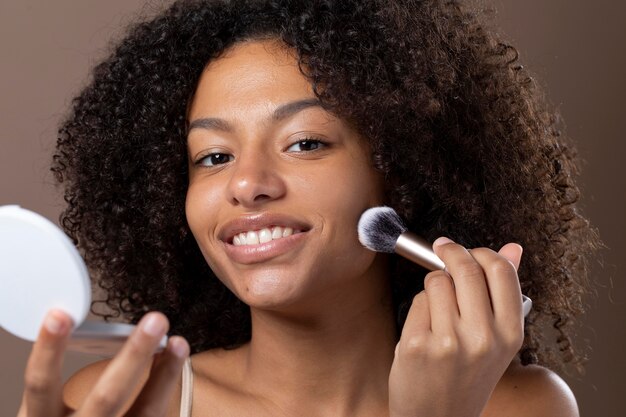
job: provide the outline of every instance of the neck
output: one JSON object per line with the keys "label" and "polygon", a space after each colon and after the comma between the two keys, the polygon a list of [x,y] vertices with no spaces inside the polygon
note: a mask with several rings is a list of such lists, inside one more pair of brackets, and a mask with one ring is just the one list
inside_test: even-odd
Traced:
{"label": "neck", "polygon": [[357,410],[386,410],[388,398],[388,379],[396,342],[396,328],[389,284],[383,273],[373,277],[360,277],[361,283],[368,281],[369,285],[351,286],[351,292],[337,292],[324,298],[317,308],[308,308],[306,316],[252,309],[252,338],[246,349],[246,378],[255,393],[276,403],[285,410],[317,410],[318,415],[358,415]]}

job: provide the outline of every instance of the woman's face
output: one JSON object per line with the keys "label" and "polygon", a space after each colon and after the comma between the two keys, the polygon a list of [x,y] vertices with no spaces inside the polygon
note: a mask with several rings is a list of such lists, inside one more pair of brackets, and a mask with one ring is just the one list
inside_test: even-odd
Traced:
{"label": "woman's face", "polygon": [[256,41],[237,44],[221,57],[208,65],[202,75],[189,110],[188,152],[190,177],[186,205],[188,223],[208,264],[227,287],[249,306],[269,309],[301,305],[312,300],[321,301],[345,291],[352,291],[378,271],[374,262],[375,254],[363,248],[357,239],[357,222],[364,209],[383,203],[382,180],[371,165],[368,145],[348,125],[319,106],[308,82],[300,72],[291,52],[276,41]]}

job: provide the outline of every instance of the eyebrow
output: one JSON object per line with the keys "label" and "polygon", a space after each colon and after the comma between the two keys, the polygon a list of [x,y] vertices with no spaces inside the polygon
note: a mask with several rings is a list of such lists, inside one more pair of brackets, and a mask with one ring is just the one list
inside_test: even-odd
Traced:
{"label": "eyebrow", "polygon": [[[317,98],[309,98],[295,101],[284,104],[275,109],[270,118],[274,122],[283,120],[307,108],[318,106],[317,107],[325,108]],[[230,132],[234,130],[233,126],[227,121],[223,119],[210,117],[212,118],[201,118],[191,121],[188,128],[188,131],[197,128]]]}

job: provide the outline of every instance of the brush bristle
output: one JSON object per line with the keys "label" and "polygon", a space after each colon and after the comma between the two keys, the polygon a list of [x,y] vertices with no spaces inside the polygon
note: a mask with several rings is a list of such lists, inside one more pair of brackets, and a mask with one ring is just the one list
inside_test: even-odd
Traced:
{"label": "brush bristle", "polygon": [[373,251],[380,252],[393,253],[398,237],[407,230],[401,219],[394,209],[384,206],[379,207],[374,207],[367,210],[362,214],[358,224],[358,232],[359,240],[364,246]]}

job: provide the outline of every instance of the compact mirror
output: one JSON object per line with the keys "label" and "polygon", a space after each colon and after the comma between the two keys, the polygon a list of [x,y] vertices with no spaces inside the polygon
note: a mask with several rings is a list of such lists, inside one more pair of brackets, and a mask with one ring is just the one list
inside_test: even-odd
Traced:
{"label": "compact mirror", "polygon": [[[50,309],[61,309],[73,319],[75,325],[67,349],[104,356],[111,356],[115,354],[136,326],[121,323],[85,322],[91,303],[91,288],[87,268],[77,249],[61,229],[41,215],[14,205],[0,206],[0,327],[25,340],[35,341],[46,314]],[[160,349],[164,348],[167,342],[166,336],[160,342]]]}

